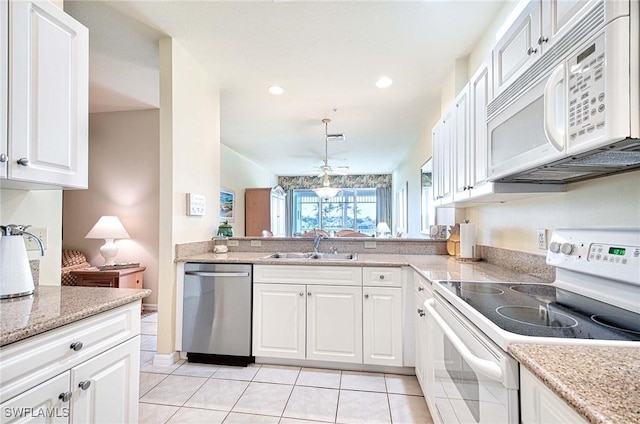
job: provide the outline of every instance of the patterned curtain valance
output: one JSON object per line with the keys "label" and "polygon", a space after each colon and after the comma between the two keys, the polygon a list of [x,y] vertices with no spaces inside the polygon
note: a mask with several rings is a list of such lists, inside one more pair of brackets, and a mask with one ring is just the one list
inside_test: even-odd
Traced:
{"label": "patterned curtain valance", "polygon": [[[392,174],[373,174],[371,175],[335,175],[329,176],[330,184],[332,187],[343,188],[371,188],[392,187]],[[312,176],[280,176],[278,179],[278,184],[286,190],[291,189],[313,189],[321,186],[322,182],[322,177]]]}

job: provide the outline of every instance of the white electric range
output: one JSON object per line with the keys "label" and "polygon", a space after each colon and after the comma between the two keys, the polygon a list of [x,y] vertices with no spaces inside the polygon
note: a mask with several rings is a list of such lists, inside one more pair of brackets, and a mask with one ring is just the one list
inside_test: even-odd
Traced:
{"label": "white electric range", "polygon": [[437,281],[434,285],[435,295],[424,304],[430,320],[430,339],[434,341],[431,352],[433,384],[429,402],[436,410],[435,419],[445,423],[519,423],[518,394],[519,383],[518,362],[507,353],[509,344],[517,343],[576,344],[616,346],[640,346],[640,229],[560,229],[553,232],[547,256],[547,263],[556,267],[556,281],[551,284],[530,284],[465,281]]}

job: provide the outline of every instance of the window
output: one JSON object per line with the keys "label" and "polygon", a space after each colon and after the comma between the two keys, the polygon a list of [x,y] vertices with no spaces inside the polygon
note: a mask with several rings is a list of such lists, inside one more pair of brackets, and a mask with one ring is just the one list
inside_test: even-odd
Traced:
{"label": "window", "polygon": [[376,225],[376,188],[359,188],[357,189],[342,189],[337,196],[327,199],[321,199],[311,190],[293,190],[293,226],[292,231],[293,235],[301,234],[316,228],[322,229],[330,233],[344,229],[350,229],[374,236]]}

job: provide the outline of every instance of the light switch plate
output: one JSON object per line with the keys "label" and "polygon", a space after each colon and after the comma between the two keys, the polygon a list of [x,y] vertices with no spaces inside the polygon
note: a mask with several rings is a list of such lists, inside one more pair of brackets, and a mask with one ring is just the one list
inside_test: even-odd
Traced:
{"label": "light switch plate", "polygon": [[[26,231],[30,232],[41,240],[44,249],[47,249],[47,228],[28,228]],[[39,250],[39,246],[37,242],[32,237],[28,235],[23,235],[26,250],[31,251],[35,251]]]}
{"label": "light switch plate", "polygon": [[187,216],[201,216],[205,215],[206,209],[206,199],[204,195],[197,194],[191,193],[187,193]]}
{"label": "light switch plate", "polygon": [[364,244],[364,248],[367,249],[375,249],[376,247],[376,242],[374,241],[365,241]]}
{"label": "light switch plate", "polygon": [[238,240],[228,240],[227,243],[228,246],[235,247],[239,246],[239,244]]}
{"label": "light switch plate", "polygon": [[253,247],[261,247],[261,241],[259,240],[251,240],[250,244],[252,248]]}

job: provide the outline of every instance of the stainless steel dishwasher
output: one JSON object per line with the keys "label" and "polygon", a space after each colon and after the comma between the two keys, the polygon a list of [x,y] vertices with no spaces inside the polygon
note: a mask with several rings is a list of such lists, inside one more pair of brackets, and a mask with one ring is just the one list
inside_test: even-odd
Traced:
{"label": "stainless steel dishwasher", "polygon": [[246,365],[255,361],[251,354],[252,312],[252,264],[242,264],[186,263],[184,279],[182,338],[182,351],[187,353],[188,361],[193,362],[239,365]]}

